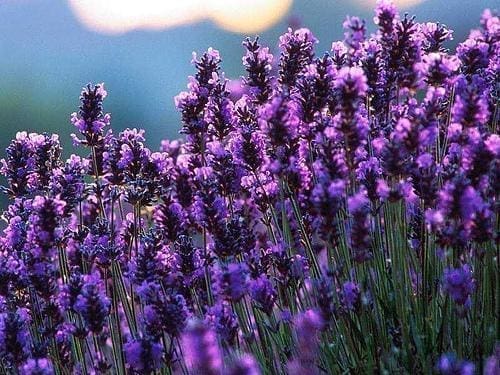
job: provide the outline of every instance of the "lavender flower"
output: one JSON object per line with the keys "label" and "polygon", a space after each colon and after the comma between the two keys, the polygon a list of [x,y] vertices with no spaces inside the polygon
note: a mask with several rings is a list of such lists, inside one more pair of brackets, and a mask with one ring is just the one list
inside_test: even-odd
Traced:
{"label": "lavender flower", "polygon": [[271,147],[269,151],[272,162],[269,164],[268,168],[275,173],[279,173],[288,165],[290,157],[294,150],[293,147],[297,145],[298,128],[300,120],[298,116],[298,107],[297,102],[285,98],[281,96],[276,96],[262,108],[261,112],[260,127],[263,133],[267,135]]}
{"label": "lavender flower", "polygon": [[437,167],[432,156],[428,153],[422,153],[416,160],[416,166],[412,172],[413,180],[413,185],[415,189],[415,193],[423,200],[425,205],[431,205],[437,197],[437,192],[436,179]]}
{"label": "lavender flower", "polygon": [[71,269],[71,274],[67,283],[61,286],[59,296],[59,303],[64,310],[73,309],[75,303],[82,289],[83,285],[83,277],[77,267]]}
{"label": "lavender flower", "polygon": [[60,200],[65,202],[64,212],[64,216],[69,216],[79,202],[84,198],[85,188],[84,176],[87,174],[89,166],[89,161],[73,154],[66,162],[63,168],[55,169],[52,172],[50,186],[52,194]]}
{"label": "lavender flower", "polygon": [[439,374],[446,375],[456,374],[465,375],[470,375],[474,374],[474,370],[475,366],[471,363],[463,360],[458,360],[454,354],[443,354],[439,359],[436,365],[436,369]]}
{"label": "lavender flower", "polygon": [[6,177],[10,187],[3,189],[8,193],[14,196],[21,196],[31,192],[46,190],[48,189],[48,184],[52,171],[60,167],[61,163],[60,159],[61,151],[58,135],[39,134],[35,133],[17,132],[16,139],[12,141],[6,150],[8,158],[0,160],[0,173]]}
{"label": "lavender flower", "polygon": [[33,211],[30,217],[30,225],[27,232],[27,238],[31,246],[33,254],[36,256],[42,256],[54,250],[54,246],[58,236],[58,218],[63,215],[66,202],[55,199],[46,198],[42,196],[37,196],[33,199],[32,206]]}
{"label": "lavender flower", "polygon": [[318,347],[318,331],[323,327],[323,322],[320,314],[313,310],[307,310],[295,319],[296,330],[297,334],[297,346],[298,354],[295,360],[288,364],[288,370],[290,374],[319,374],[319,370],[315,363],[316,357],[316,351]]}
{"label": "lavender flower", "polygon": [[[346,17],[344,40],[333,42],[330,52],[314,57],[316,39],[308,29],[289,30],[280,38],[278,62],[258,38],[244,41],[245,78],[228,80],[222,70],[220,52],[211,48],[192,60],[195,70],[185,90],[174,99],[182,121],[183,140],[163,140],[158,151],[149,147],[143,129],[126,129],[117,134],[110,129],[110,116],[103,112],[104,85],[84,87],[79,110],[71,119],[79,134],[73,142],[89,147],[90,157],[71,156],[64,163],[58,135],[20,132],[9,145],[0,167],[10,205],[1,215],[0,258],[0,373],[132,373],[182,372],[210,374],[385,372],[431,371],[428,358],[434,361],[446,348],[458,349],[464,361],[449,353],[441,356],[432,370],[444,374],[472,374],[475,365],[483,363],[487,374],[498,372],[495,299],[497,293],[498,201],[500,141],[498,134],[499,19],[495,11],[484,11],[478,28],[454,52],[447,49],[453,31],[438,23],[418,23],[414,17],[399,15],[392,1],[380,0],[375,8],[376,31],[368,36],[369,25],[358,17]],[[450,304],[459,324],[450,324]]]}
{"label": "lavender flower", "polygon": [[196,182],[198,186],[198,190],[194,198],[193,207],[193,215],[199,224],[207,229],[212,233],[217,233],[222,226],[221,224],[227,215],[227,209],[223,198],[220,194],[219,187],[213,174],[213,170],[209,167],[204,167],[196,170]]}
{"label": "lavender flower", "polygon": [[226,266],[220,267],[217,271],[215,278],[220,295],[224,298],[230,301],[237,302],[246,294],[248,286],[248,267],[243,263],[231,263]]}
{"label": "lavender flower", "polygon": [[30,137],[33,147],[35,163],[35,173],[31,174],[28,183],[38,190],[41,190],[47,187],[49,183],[51,172],[55,169],[61,166],[62,163],[60,159],[62,148],[59,141],[59,136],[55,134],[50,135],[46,133],[41,134],[30,134]]}
{"label": "lavender flower", "polygon": [[86,328],[91,332],[97,334],[101,333],[106,323],[106,319],[109,314],[111,302],[104,294],[102,282],[98,275],[94,274],[84,276],[81,290],[77,297],[74,307],[75,311],[81,314]]}
{"label": "lavender flower", "polygon": [[444,25],[437,23],[429,22],[421,25],[421,30],[425,37],[423,44],[423,50],[428,53],[440,52],[444,52],[445,49],[443,45],[447,40],[453,40],[453,35],[452,37],[453,32]]}
{"label": "lavender flower", "polygon": [[26,132],[18,132],[16,135],[16,139],[12,141],[6,151],[7,155],[7,159],[0,159],[1,167],[0,171],[2,175],[6,177],[9,184],[9,187],[7,191],[14,195],[24,195],[27,191],[29,174],[34,168],[33,147]]}
{"label": "lavender flower", "polygon": [[344,33],[344,42],[356,51],[360,47],[360,43],[364,41],[366,32],[365,25],[365,21],[360,19],[357,17],[347,17],[343,24],[344,30],[346,30]]}
{"label": "lavender flower", "polygon": [[470,296],[475,288],[475,281],[472,275],[472,268],[466,264],[459,268],[449,268],[444,271],[444,289],[457,304],[465,306],[467,309],[471,304]]}
{"label": "lavender flower", "polygon": [[280,61],[280,83],[286,86],[293,86],[297,77],[306,66],[311,62],[314,55],[314,45],[318,42],[310,30],[303,28],[294,31],[289,28],[287,33],[281,36],[279,44],[281,52]]}
{"label": "lavender flower", "polygon": [[269,48],[260,46],[258,37],[252,41],[248,37],[243,44],[246,50],[246,54],[243,58],[243,64],[248,74],[248,77],[244,78],[244,83],[250,88],[250,92],[257,102],[258,103],[264,103],[271,95],[273,83],[270,76],[273,60],[273,55],[269,53]]}
{"label": "lavender flower", "polygon": [[497,374],[500,370],[500,348],[497,344],[492,355],[493,356],[488,357],[485,364],[484,369],[484,375],[493,375]]}
{"label": "lavender flower", "polygon": [[355,310],[360,303],[360,293],[359,286],[355,282],[349,281],[342,284],[342,289],[340,295],[340,301],[343,307],[346,311],[350,311]]}
{"label": "lavender flower", "polygon": [[4,296],[8,296],[17,290],[21,290],[26,287],[28,280],[26,266],[20,257],[13,253],[10,254],[6,251],[0,243],[0,295]]}
{"label": "lavender flower", "polygon": [[86,87],[83,88],[80,98],[81,104],[78,113],[73,113],[71,116],[71,122],[86,139],[77,141],[87,146],[93,147],[98,145],[102,140],[103,130],[110,122],[110,115],[103,113],[102,101],[107,97],[107,92],[104,88],[104,84],[93,85],[89,83]]}
{"label": "lavender flower", "polygon": [[178,266],[181,273],[187,278],[186,281],[189,286],[189,281],[196,276],[197,271],[201,264],[200,254],[200,250],[194,246],[192,239],[185,235],[181,235],[178,239],[174,245],[174,250],[178,257]]}
{"label": "lavender flower", "polygon": [[220,190],[222,195],[227,196],[234,194],[236,194],[241,187],[241,170],[235,162],[233,157],[230,152],[228,152],[220,142],[215,141],[208,144],[207,146],[211,154],[210,156],[209,165],[212,167],[215,177],[220,185]]}
{"label": "lavender flower", "polygon": [[458,58],[462,61],[463,66],[463,70],[465,74],[473,74],[477,72],[482,69],[486,68],[488,63],[488,53],[489,45],[481,41],[472,39],[467,39],[466,41],[460,44],[457,48],[457,54]]}
{"label": "lavender flower", "polygon": [[182,235],[184,234],[185,228],[187,225],[187,213],[179,203],[174,201],[172,202],[164,202],[163,204],[156,206],[153,218],[156,224],[162,231],[164,236],[170,241],[174,241]]}
{"label": "lavender flower", "polygon": [[316,294],[317,304],[319,308],[319,311],[324,322],[326,325],[332,319],[335,312],[334,299],[334,289],[333,280],[328,276],[323,275],[319,280],[316,280],[314,289]]}
{"label": "lavender flower", "polygon": [[338,105],[337,107],[338,113],[333,119],[335,128],[343,135],[343,140],[348,156],[348,165],[353,166],[357,163],[356,156],[359,147],[363,145],[366,139],[368,131],[368,127],[365,116],[358,110],[361,102],[367,90],[366,78],[362,69],[355,67],[350,68],[346,67],[340,70],[334,83],[335,87],[338,91]]}
{"label": "lavender flower", "polygon": [[198,59],[195,53],[193,53],[193,63],[197,70],[195,77],[191,77],[188,86],[189,91],[179,94],[175,99],[175,105],[182,114],[183,127],[182,132],[186,134],[189,150],[194,154],[200,154],[203,148],[205,134],[208,129],[208,125],[205,120],[203,111],[209,100],[209,96],[219,80],[219,65],[221,61],[220,56],[218,51],[211,48]]}
{"label": "lavender flower", "polygon": [[453,56],[449,57],[440,53],[433,52],[423,56],[422,61],[419,65],[422,76],[426,78],[427,83],[435,86],[439,86],[448,83],[450,79],[454,77],[459,68],[460,64],[459,60]]}
{"label": "lavender flower", "polygon": [[[458,248],[463,248],[473,235],[473,228],[477,226],[478,219],[485,208],[485,204],[478,191],[468,184],[468,181],[462,176],[458,175],[451,181],[445,184],[439,193],[439,197],[438,208],[434,210],[428,210],[426,214],[427,220],[431,228],[437,230],[439,237],[439,242],[444,246],[454,246]],[[445,224],[445,216],[447,220]]]}
{"label": "lavender flower", "polygon": [[364,194],[365,193],[359,193],[354,196],[349,198],[348,203],[349,210],[353,217],[353,220],[351,232],[351,245],[353,253],[353,259],[357,262],[363,262],[372,258],[372,249],[370,233],[370,222],[368,201]]}
{"label": "lavender flower", "polygon": [[388,0],[378,0],[377,5],[375,11],[374,23],[379,26],[383,35],[385,36],[391,34],[394,27],[394,23],[398,17],[397,10],[392,1]]}
{"label": "lavender flower", "polygon": [[95,262],[102,266],[107,267],[110,265],[111,261],[116,259],[120,254],[120,248],[112,242],[114,241],[110,229],[110,223],[105,219],[96,218],[94,222],[83,241],[80,248],[81,254],[85,260],[91,263]]}
{"label": "lavender flower", "polygon": [[217,140],[221,141],[233,130],[235,122],[233,111],[234,105],[230,98],[230,93],[226,87],[226,82],[222,75],[214,88],[205,109],[205,120],[208,125],[207,134]]}
{"label": "lavender flower", "polygon": [[153,281],[161,276],[157,272],[158,265],[157,262],[157,257],[160,252],[163,252],[163,243],[160,234],[152,230],[150,232],[143,236],[142,242],[139,248],[132,266],[132,271],[134,282],[140,284],[144,281]]}
{"label": "lavender flower", "polygon": [[225,372],[225,375],[260,375],[261,372],[257,363],[255,359],[251,355],[245,354],[236,360],[234,364]]}
{"label": "lavender flower", "polygon": [[27,360],[25,364],[22,365],[20,372],[23,375],[51,375],[55,373],[51,363],[49,359],[45,358],[38,358],[32,359]]}
{"label": "lavender flower", "polygon": [[148,338],[143,338],[131,341],[130,341],[124,345],[125,356],[128,364],[135,373],[148,374],[159,368],[161,364],[163,352],[163,347],[159,343],[155,342]]}
{"label": "lavender flower", "polygon": [[241,254],[246,254],[253,250],[255,243],[255,238],[249,227],[249,223],[243,216],[239,216],[240,212],[235,212],[232,216],[232,218],[226,222],[222,229],[217,232],[214,236],[214,243],[213,250],[215,254],[222,258],[229,256],[237,256]]}
{"label": "lavender flower", "polygon": [[453,123],[461,125],[464,130],[476,127],[482,129],[488,118],[489,112],[484,92],[481,88],[485,81],[478,77],[474,78],[474,84],[468,84],[464,77],[460,77],[457,83],[456,98],[452,108],[452,119]]}
{"label": "lavender flower", "polygon": [[257,117],[256,111],[244,96],[236,104],[237,128],[237,134],[231,138],[230,147],[231,151],[236,162],[248,171],[255,173],[262,165],[266,159],[265,150],[265,137],[263,133],[258,130]]}
{"label": "lavender flower", "polygon": [[300,104],[300,112],[303,122],[298,130],[307,140],[314,139],[315,131],[320,130],[323,126],[321,119],[321,114],[327,106],[333,106],[333,99],[331,93],[336,72],[334,67],[332,58],[326,54],[321,58],[315,59],[313,63],[308,65],[305,69],[303,74],[297,82],[293,95]]}
{"label": "lavender flower", "polygon": [[220,337],[221,341],[227,345],[233,345],[237,337],[238,329],[239,328],[237,318],[231,308],[231,306],[228,302],[224,301],[219,303],[218,303],[212,307],[207,311],[204,322]]}
{"label": "lavender flower", "polygon": [[378,181],[382,174],[382,169],[379,160],[373,157],[369,159],[360,163],[358,168],[356,172],[357,173],[357,177],[363,184],[366,189],[368,198],[374,203],[379,196],[377,192]]}
{"label": "lavender flower", "polygon": [[[181,295],[172,290],[168,290],[165,294],[159,291],[159,286],[155,286],[157,287],[142,299],[147,304],[144,309],[144,318],[146,330],[150,336],[160,338],[163,330],[171,336],[178,337],[183,331],[190,315],[187,307],[185,298]],[[142,289],[139,293],[144,294],[149,292]],[[151,285],[143,285],[141,289],[151,286]]]}
{"label": "lavender flower", "polygon": [[29,353],[30,339],[30,335],[28,330],[29,318],[26,310],[20,309],[15,311],[4,312],[0,313],[0,353],[2,358],[10,365],[19,365],[26,359]]}
{"label": "lavender flower", "polygon": [[271,314],[276,298],[277,298],[276,293],[271,282],[265,275],[260,275],[257,279],[251,280],[250,285],[250,294],[252,298],[258,305],[262,310],[268,314]]}
{"label": "lavender flower", "polygon": [[183,336],[183,345],[185,360],[189,368],[193,373],[197,373],[211,375],[217,375],[221,374],[222,368],[222,360],[220,350],[217,343],[217,339],[213,331],[209,329],[200,322],[198,321],[191,321],[186,330]]}

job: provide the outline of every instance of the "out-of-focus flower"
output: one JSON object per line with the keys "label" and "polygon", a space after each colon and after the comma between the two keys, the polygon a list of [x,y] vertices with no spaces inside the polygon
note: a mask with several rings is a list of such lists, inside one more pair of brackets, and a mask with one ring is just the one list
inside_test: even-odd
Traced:
{"label": "out-of-focus flower", "polygon": [[46,358],[38,358],[32,359],[27,360],[25,364],[22,365],[20,372],[23,375],[51,375],[55,374],[52,364],[50,360]]}
{"label": "out-of-focus flower", "polygon": [[473,363],[466,361],[457,359],[454,354],[443,354],[439,359],[436,365],[436,369],[439,374],[446,375],[456,374],[463,375],[470,375],[474,374],[475,367]]}
{"label": "out-of-focus flower", "polygon": [[296,358],[288,364],[288,371],[292,374],[296,375],[301,374],[319,374],[319,369],[315,361],[317,356],[318,340],[318,334],[323,325],[323,321],[320,314],[319,314],[314,310],[308,310],[295,318],[294,322],[296,327],[298,350]]}
{"label": "out-of-focus flower", "polygon": [[161,364],[163,352],[163,346],[159,343],[155,342],[148,338],[136,339],[125,344],[124,348],[125,356],[128,365],[135,371],[139,373],[149,373],[159,368]]}
{"label": "out-of-focus flower", "polygon": [[189,368],[193,373],[212,375],[220,375],[222,368],[222,359],[216,336],[214,332],[199,321],[190,321],[182,339],[185,358]]}
{"label": "out-of-focus flower", "polygon": [[449,268],[444,271],[444,288],[445,290],[457,304],[469,307],[471,303],[470,298],[471,293],[474,291],[475,285],[475,281],[472,274],[472,268],[466,264],[459,268]]}

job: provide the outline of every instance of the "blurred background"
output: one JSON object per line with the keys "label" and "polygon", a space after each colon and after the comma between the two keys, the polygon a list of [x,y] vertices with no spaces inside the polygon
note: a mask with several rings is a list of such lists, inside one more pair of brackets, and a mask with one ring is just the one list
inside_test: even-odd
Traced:
{"label": "blurred background", "polygon": [[[211,46],[220,50],[223,60],[223,68],[228,78],[237,78],[243,74],[241,59],[243,51],[241,43],[245,36],[259,34],[264,42],[275,50],[278,38],[289,25],[303,25],[309,27],[320,41],[317,48],[318,54],[328,50],[332,42],[343,37],[342,23],[346,15],[356,15],[366,19],[370,31],[375,30],[372,19],[375,0],[108,0],[0,0],[0,156],[16,132],[22,130],[56,132],[60,133],[67,157],[72,152],[69,135],[73,130],[69,122],[69,115],[77,109],[80,88],[88,82],[105,82],[109,95],[105,102],[105,110],[112,113],[112,127],[117,130],[127,127],[145,127],[149,145],[156,149],[161,139],[177,137],[180,128],[179,115],[174,107],[173,97],[185,88],[187,77],[195,71],[190,63],[192,51],[202,51]],[[401,0],[396,2],[401,12],[414,13],[419,21],[440,21],[455,30],[452,47],[467,36],[469,29],[478,26],[480,14],[485,7],[493,8],[499,3],[491,0]]]}

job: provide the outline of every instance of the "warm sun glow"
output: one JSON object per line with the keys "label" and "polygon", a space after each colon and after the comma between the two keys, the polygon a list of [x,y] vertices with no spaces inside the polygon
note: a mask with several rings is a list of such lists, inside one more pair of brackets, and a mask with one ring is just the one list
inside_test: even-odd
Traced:
{"label": "warm sun glow", "polygon": [[183,0],[179,1],[163,0],[69,0],[69,4],[80,21],[86,26],[95,31],[110,34],[118,34],[137,29],[145,29],[154,30],[177,26],[207,19],[211,20],[221,27],[231,31],[243,33],[252,33],[261,31],[271,26],[281,19],[288,10],[293,0]]}

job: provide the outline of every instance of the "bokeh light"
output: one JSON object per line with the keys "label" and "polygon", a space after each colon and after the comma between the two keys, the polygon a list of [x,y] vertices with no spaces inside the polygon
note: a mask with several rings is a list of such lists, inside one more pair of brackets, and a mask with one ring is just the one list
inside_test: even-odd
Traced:
{"label": "bokeh light", "polygon": [[132,0],[68,0],[71,8],[77,17],[86,27],[98,32],[108,34],[119,34],[138,29],[159,30],[204,20],[211,20],[223,29],[243,33],[252,33],[264,30],[276,23],[285,15],[292,4],[292,0],[188,0],[177,1],[147,0],[140,1]]}

